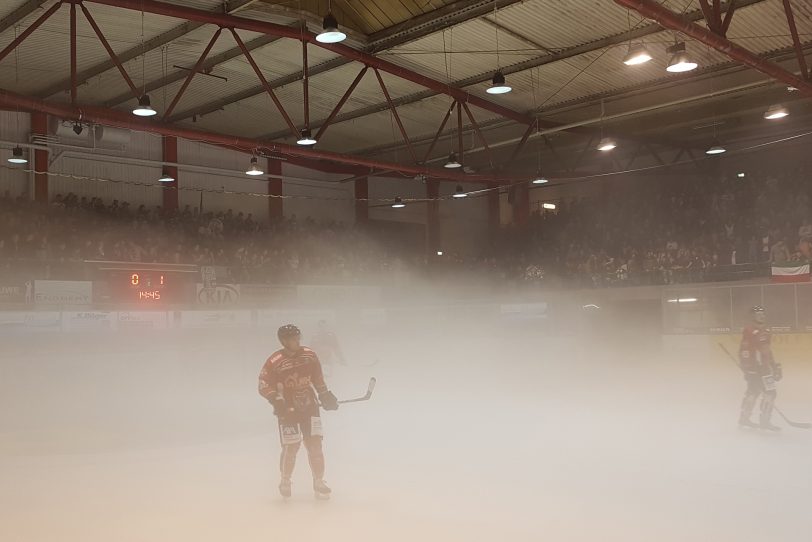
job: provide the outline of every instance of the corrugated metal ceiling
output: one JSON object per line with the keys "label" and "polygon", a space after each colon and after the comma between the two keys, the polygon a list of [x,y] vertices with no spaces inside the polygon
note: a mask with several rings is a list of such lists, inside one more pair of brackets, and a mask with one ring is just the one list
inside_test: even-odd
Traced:
{"label": "corrugated metal ceiling", "polygon": [[[620,34],[651,23],[607,0],[527,0],[478,20],[471,20],[379,54],[389,61],[441,81],[459,81],[473,78],[488,79],[498,65],[505,67]],[[486,94],[487,81],[467,87],[467,91],[519,111],[542,110],[644,84],[686,76],[665,74],[666,46],[675,39],[671,32],[658,32],[645,38],[656,58],[650,63],[629,68],[621,63],[626,43],[590,52],[509,75],[508,81],[515,91],[497,98]],[[18,51],[0,62],[0,87],[33,95],[68,77],[68,5],[63,8],[25,41]],[[736,11],[728,38],[759,54],[789,47],[791,42],[781,2],[765,1]],[[250,136],[261,136],[288,128],[264,92],[187,123],[198,128]],[[124,64],[137,86],[178,71],[174,66],[192,67],[216,28],[206,24],[167,45]],[[228,80],[198,74],[174,111],[191,114],[227,96],[258,87],[258,80],[245,59],[240,56],[215,66],[211,73]],[[325,149],[348,152],[401,138],[388,110],[331,126],[320,144]],[[426,2],[344,0],[333,3],[368,34],[451,2],[441,0]],[[327,116],[362,66],[355,62],[310,78],[310,115],[314,124]],[[86,4],[116,52],[130,50],[141,42],[141,14],[90,3]],[[251,52],[269,81],[301,71],[301,45],[293,40],[281,39]],[[397,109],[411,137],[432,136],[448,107],[450,98],[438,95]],[[129,91],[118,72],[112,68],[91,79],[78,90],[81,103],[101,103]],[[386,103],[374,74],[370,69],[342,109],[342,114]],[[90,68],[109,58],[80,12],[79,19],[79,70]],[[275,90],[297,126],[303,122],[301,81]],[[143,17],[145,41],[178,27],[182,20],[148,14]],[[383,72],[383,78],[394,100],[425,91],[423,87]],[[729,62],[724,55],[688,40],[688,50],[705,67]],[[802,41],[812,41],[812,6],[795,2],[796,20]],[[157,109],[164,110],[182,84],[182,80],[150,93]],[[171,0],[176,4],[214,11],[222,8],[221,0]],[[334,53],[311,45],[308,56],[311,67],[336,58]],[[267,11],[252,11],[250,5],[238,16],[284,23],[290,22]],[[667,8],[680,12],[698,10],[697,0],[669,0]],[[235,48],[230,32],[224,31],[209,56]],[[24,0],[17,0],[0,5],[0,18],[19,7]],[[14,39],[14,29],[0,34],[0,48]],[[496,117],[474,107],[477,120],[483,123]],[[313,0],[313,9],[325,12],[327,3]],[[248,42],[259,35],[240,31],[243,41]],[[37,17],[36,12],[20,23],[23,29]],[[52,99],[68,99],[64,92]]]}

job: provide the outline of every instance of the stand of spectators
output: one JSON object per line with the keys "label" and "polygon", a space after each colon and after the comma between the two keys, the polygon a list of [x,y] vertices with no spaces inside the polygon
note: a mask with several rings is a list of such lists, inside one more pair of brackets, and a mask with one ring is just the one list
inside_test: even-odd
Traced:
{"label": "stand of spectators", "polygon": [[463,257],[446,252],[443,257],[427,259],[421,248],[383,238],[377,229],[291,217],[267,225],[242,212],[203,212],[188,206],[167,216],[160,207],[134,206],[115,200],[106,205],[101,199],[58,194],[48,206],[6,196],[0,198],[0,270],[24,271],[26,278],[67,278],[68,269],[80,267],[83,260],[183,263],[224,266],[231,274],[222,280],[245,283],[359,282],[405,276],[466,276],[537,285],[575,287],[659,284],[721,280],[734,276],[738,269],[760,269],[766,276],[769,264],[812,260],[812,183],[808,172],[799,168],[783,174],[720,178],[692,174],[677,182],[672,179],[634,182],[633,188],[616,193],[609,182],[600,196],[560,202],[555,212],[535,212],[525,228],[513,226],[496,233],[490,244],[483,240],[482,253]]}

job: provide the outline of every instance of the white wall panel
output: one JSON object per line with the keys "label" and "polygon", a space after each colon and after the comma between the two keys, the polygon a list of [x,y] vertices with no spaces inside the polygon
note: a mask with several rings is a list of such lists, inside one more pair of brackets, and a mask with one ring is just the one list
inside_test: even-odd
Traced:
{"label": "white wall panel", "polygon": [[202,193],[196,190],[181,190],[179,196],[179,204],[182,210],[186,204],[192,208],[199,207],[202,195],[203,207],[203,212],[218,212],[232,209],[234,213],[252,214],[254,219],[258,221],[268,221],[268,198],[251,194],[267,194],[267,181],[263,179],[253,179],[244,175],[231,177],[215,174],[181,171],[179,175],[179,183],[182,188],[203,189]]}
{"label": "white wall panel", "polygon": [[[192,190],[182,190],[186,188],[231,192],[227,193],[202,192],[203,212],[217,212],[232,209],[234,213],[252,214],[256,221],[268,221],[268,198],[252,194],[266,195],[268,191],[267,180],[263,178],[252,178],[243,174],[249,167],[251,157],[246,153],[203,143],[178,139],[178,163],[210,167],[224,170],[223,174],[215,173],[203,173],[180,170],[179,175],[179,183],[181,188],[179,199],[181,210],[186,204],[193,208],[199,206],[202,193]],[[260,166],[265,167],[265,159],[259,158]]]}
{"label": "white wall panel", "polygon": [[100,197],[108,204],[114,199],[129,202],[133,208],[140,205],[157,206],[162,204],[162,191],[157,180],[162,171],[159,165],[146,165],[127,163],[125,158],[133,158],[145,160],[161,160],[161,138],[154,135],[138,132],[130,132],[130,142],[121,150],[80,151],[71,149],[53,148],[50,158],[49,197],[72,192],[80,196],[93,197]]}
{"label": "white wall panel", "polygon": [[[422,199],[426,197],[426,186],[423,182],[409,178],[375,177],[369,177],[369,196],[371,200],[382,199],[393,199],[399,196],[405,200],[413,198]],[[370,201],[369,219],[426,224],[426,204],[422,202],[407,203],[406,208],[392,209],[389,203]]]}
{"label": "white wall panel", "polygon": [[347,178],[348,174],[334,174],[322,172],[283,162],[282,171],[285,178],[283,182],[283,194],[287,196],[303,196],[303,198],[289,198],[284,200],[283,207],[284,216],[289,217],[296,215],[299,219],[309,217],[321,220],[332,220],[346,224],[351,224],[355,223],[354,202],[354,183],[339,183],[340,179]]}
{"label": "white wall panel", "polygon": [[49,197],[52,198],[58,194],[66,194],[71,192],[80,196],[100,197],[107,205],[115,199],[129,202],[133,208],[143,204],[151,207],[162,204],[162,190],[157,179],[161,172],[160,167],[101,161],[90,158],[66,155],[56,160],[49,168]]}

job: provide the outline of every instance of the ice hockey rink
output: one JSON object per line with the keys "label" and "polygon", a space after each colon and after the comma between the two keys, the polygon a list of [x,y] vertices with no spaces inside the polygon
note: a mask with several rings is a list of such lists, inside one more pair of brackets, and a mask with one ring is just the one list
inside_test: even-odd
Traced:
{"label": "ice hockey rink", "polygon": [[[657,542],[686,541],[743,542],[768,540],[796,542],[809,541],[812,432],[785,427],[781,435],[739,430],[735,424],[744,381],[714,342],[736,345],[735,337],[676,337],[591,334],[538,334],[483,325],[447,326],[433,332],[417,324],[362,332],[347,324],[339,332],[351,366],[335,368],[327,380],[340,398],[362,394],[370,375],[378,378],[377,392],[368,403],[349,404],[325,414],[328,478],[334,492],[331,502],[314,501],[305,454],[300,453],[292,499],[284,501],[276,494],[278,443],[272,409],[255,393],[258,369],[277,344],[273,333],[260,329],[186,330],[140,333],[4,336],[0,381],[0,540],[11,542],[132,542],[309,540],[352,541],[463,541],[524,540]],[[776,346],[786,368],[778,403],[788,415],[803,419],[812,412],[809,336],[797,335],[790,346]]]}

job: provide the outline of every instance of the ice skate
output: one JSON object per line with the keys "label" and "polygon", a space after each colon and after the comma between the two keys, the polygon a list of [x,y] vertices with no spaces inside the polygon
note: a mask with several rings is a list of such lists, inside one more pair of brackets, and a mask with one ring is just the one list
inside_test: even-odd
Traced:
{"label": "ice skate", "polygon": [[760,425],[754,422],[750,419],[749,418],[741,417],[739,420],[738,424],[740,428],[744,428],[759,429]]}
{"label": "ice skate", "polygon": [[314,492],[316,499],[321,500],[328,500],[332,491],[323,480],[315,480],[313,486]]}
{"label": "ice skate", "polygon": [[776,432],[780,432],[782,430],[780,427],[773,424],[769,421],[765,421],[760,424],[759,428],[766,431]]}
{"label": "ice skate", "polygon": [[291,497],[292,492],[291,479],[282,479],[278,487],[281,496],[286,499]]}

